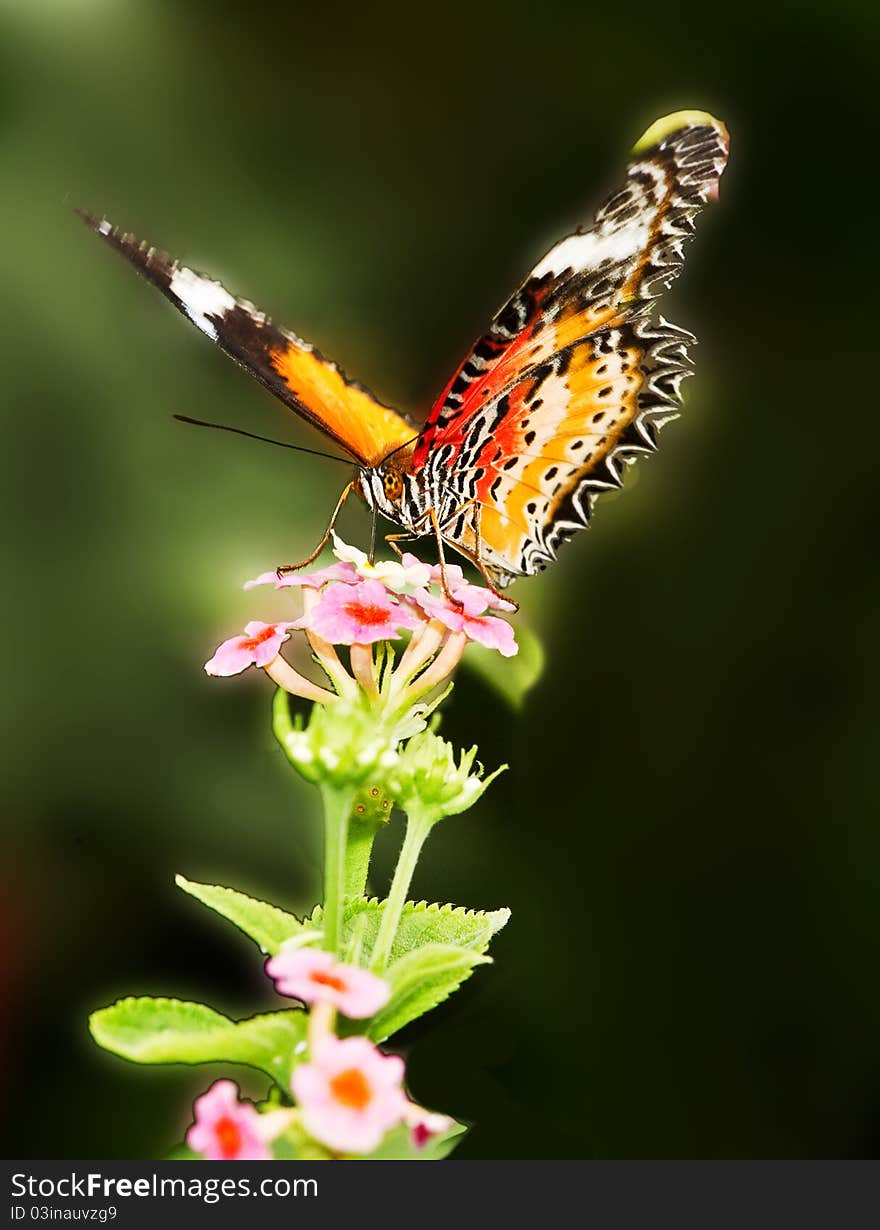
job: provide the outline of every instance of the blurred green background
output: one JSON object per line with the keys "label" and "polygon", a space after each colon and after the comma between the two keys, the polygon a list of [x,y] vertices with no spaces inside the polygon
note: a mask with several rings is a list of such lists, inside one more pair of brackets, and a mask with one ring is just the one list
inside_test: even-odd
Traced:
{"label": "blurred green background", "polygon": [[[178,1139],[207,1069],[139,1069],[100,1053],[86,1035],[86,1012],[125,991],[202,997],[231,1014],[277,1004],[248,942],[173,888],[173,873],[227,883],[302,910],[318,895],[316,799],[284,767],[268,733],[269,690],[261,679],[207,680],[201,662],[247,618],[288,610],[276,595],[241,593],[242,580],[312,547],[339,491],[337,466],[174,425],[177,411],[316,443],[79,224],[70,207],[84,204],[213,274],[325,349],[388,401],[420,413],[521,273],[619,181],[628,148],[654,118],[682,106],[710,109],[730,125],[733,152],[718,207],[705,215],[685,273],[662,310],[701,337],[684,417],[665,431],[662,451],[542,578],[516,587],[524,616],[547,640],[548,672],[517,715],[473,677],[461,676],[444,731],[513,766],[474,812],[440,826],[417,873],[417,895],[514,911],[491,968],[404,1036],[417,1098],[475,1123],[460,1157],[876,1156],[880,1145],[880,854],[875,751],[877,723],[876,394],[870,381],[878,260],[875,178],[879,12],[857,3],[439,6],[180,3],[172,0],[0,0],[0,194],[7,619],[4,642],[6,788],[0,915],[5,1154],[9,1156],[154,1157]],[[381,889],[400,830],[395,825],[378,856],[373,886]],[[365,543],[367,515],[352,508],[343,534]]]}

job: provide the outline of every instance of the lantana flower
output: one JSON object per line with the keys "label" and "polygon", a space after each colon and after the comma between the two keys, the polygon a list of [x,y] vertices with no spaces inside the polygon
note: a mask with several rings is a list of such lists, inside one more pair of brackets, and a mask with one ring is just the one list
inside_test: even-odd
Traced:
{"label": "lantana flower", "polygon": [[285,1111],[271,1111],[261,1115],[251,1103],[239,1099],[237,1086],[232,1080],[220,1080],[215,1082],[207,1092],[196,1100],[193,1108],[195,1121],[187,1133],[186,1140],[189,1147],[207,1160],[252,1161],[270,1160],[272,1156],[268,1143],[284,1129],[290,1119],[290,1113]]}
{"label": "lantana flower", "polygon": [[330,1003],[350,1019],[361,1019],[371,1017],[387,1003],[392,990],[388,982],[364,969],[338,961],[331,953],[302,947],[283,950],[266,963],[266,972],[272,978],[279,993],[310,1003]]}
{"label": "lantana flower", "polygon": [[334,531],[333,536],[334,545],[333,551],[337,559],[354,567],[362,578],[378,580],[396,593],[409,594],[429,584],[432,578],[433,568],[421,561],[411,553],[404,554],[399,562],[388,560],[371,562],[366,554],[358,549],[343,542]]}
{"label": "lantana flower", "polygon": [[404,1065],[400,1057],[383,1055],[366,1037],[357,1036],[340,1039],[328,1033],[315,1044],[310,1062],[301,1064],[294,1070],[292,1086],[306,1128],[315,1139],[337,1153],[368,1155],[378,1147],[387,1131],[402,1121],[406,1113],[407,1100],[402,1088]]}
{"label": "lantana flower", "polygon": [[[246,584],[246,588],[272,583],[277,589],[296,588],[302,593],[303,613],[299,619],[271,624],[251,621],[244,635],[224,642],[206,665],[207,673],[231,675],[254,665],[262,667],[283,691],[329,706],[339,701],[355,707],[364,705],[394,745],[425,727],[425,719],[442,697],[440,690],[455,668],[470,640],[509,656],[517,652],[513,629],[506,621],[489,612],[514,610],[514,605],[487,588],[468,584],[459,565],[429,566],[408,553],[398,561],[371,562],[364,553],[333,536],[337,563],[311,572],[281,574],[267,571]],[[296,671],[280,650],[293,628],[304,631],[315,660],[324,671],[326,687]],[[384,647],[399,639],[402,633],[410,633],[409,643],[396,661]],[[345,662],[336,647],[346,648]]]}
{"label": "lantana flower", "polygon": [[408,1101],[403,1120],[410,1129],[412,1143],[417,1148],[424,1148],[434,1136],[448,1132],[454,1126],[455,1122],[451,1117],[441,1113],[428,1111],[424,1108]]}
{"label": "lantana flower", "polygon": [[294,626],[310,629],[328,643],[345,645],[368,645],[382,640],[397,639],[401,630],[413,630],[419,621],[409,606],[395,601],[382,581],[373,579],[361,581],[353,585],[331,584],[324,591],[319,602],[310,609]]}
{"label": "lantana flower", "polygon": [[266,623],[251,620],[245,627],[244,634],[227,640],[220,645],[210,660],[205,663],[205,670],[209,675],[226,676],[238,674],[252,664],[262,667],[268,666],[278,655],[282,644],[288,639],[293,622]]}
{"label": "lantana flower", "polygon": [[452,590],[454,604],[424,588],[416,592],[413,598],[429,618],[436,619],[452,632],[463,632],[467,638],[487,648],[498,650],[505,657],[514,656],[517,651],[513,628],[507,621],[484,613],[492,608],[513,609],[513,605],[499,598],[488,589],[465,583]]}
{"label": "lantana flower", "polygon": [[462,568],[458,565],[446,563],[445,568],[439,564],[430,567],[430,584],[443,588],[445,571],[445,583],[456,604],[465,607],[470,615],[478,614],[487,609],[495,609],[510,612],[517,610],[516,604],[502,597],[487,587],[476,586],[465,580]]}
{"label": "lantana flower", "polygon": [[338,563],[310,572],[302,572],[298,571],[282,572],[276,569],[261,574],[243,585],[245,591],[264,585],[271,584],[277,589],[300,587],[319,589],[331,582],[355,583],[359,578],[359,574],[351,563]]}

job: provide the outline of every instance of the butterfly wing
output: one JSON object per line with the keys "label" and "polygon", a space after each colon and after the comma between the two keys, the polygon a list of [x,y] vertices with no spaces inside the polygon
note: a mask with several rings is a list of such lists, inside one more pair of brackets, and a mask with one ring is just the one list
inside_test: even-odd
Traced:
{"label": "butterfly wing", "polygon": [[[595,495],[620,484],[620,463],[655,448],[655,428],[678,413],[680,382],[689,371],[686,347],[692,336],[650,313],[652,302],[682,270],[682,242],[693,234],[695,214],[716,195],[729,148],[726,128],[707,114],[685,112],[657,122],[636,145],[624,185],[598,211],[593,228],[566,237],[543,258],[468,355],[432,411],[416,447],[413,462],[446,474],[451,505],[478,507],[482,558],[501,584],[542,569],[555,558],[558,545],[587,523]],[[476,515],[463,512],[443,534],[472,555],[476,553]]]}
{"label": "butterfly wing", "polygon": [[341,369],[293,333],[278,326],[246,300],[236,299],[220,284],[176,262],[108,222],[83,212],[81,216],[94,231],[125,257],[200,329],[290,408],[343,448],[360,465],[371,466],[414,437],[414,428],[401,414],[379,402],[367,389],[348,378]]}

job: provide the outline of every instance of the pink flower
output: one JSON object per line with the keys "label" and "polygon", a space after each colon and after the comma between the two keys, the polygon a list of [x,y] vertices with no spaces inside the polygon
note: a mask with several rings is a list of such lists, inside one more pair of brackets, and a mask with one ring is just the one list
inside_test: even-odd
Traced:
{"label": "pink flower", "polygon": [[314,1138],[336,1152],[350,1154],[368,1154],[378,1147],[387,1131],[402,1120],[406,1112],[407,1101],[402,1089],[404,1063],[398,1056],[384,1056],[367,1038],[358,1036],[341,1039],[326,1034],[314,1047],[311,1062],[299,1065],[293,1073],[293,1091],[302,1110],[305,1126]]}
{"label": "pink flower", "polygon": [[239,1100],[237,1084],[229,1080],[215,1081],[208,1092],[196,1100],[193,1106],[195,1121],[186,1134],[186,1142],[192,1150],[208,1160],[270,1160],[272,1156],[268,1143],[283,1127],[289,1116],[285,1114],[281,1120],[276,1114],[260,1115],[251,1103]]}
{"label": "pink flower", "polygon": [[[512,626],[504,620],[483,614],[489,604],[486,595],[493,597],[491,591],[467,585],[454,591],[455,600],[462,594],[460,607],[425,590],[418,591],[414,596],[414,600],[429,617],[437,620],[452,631],[465,633],[468,638],[488,648],[497,649],[505,658],[515,655],[518,651]],[[504,600],[495,599],[496,603]]]}
{"label": "pink flower", "polygon": [[476,586],[466,582],[451,586],[452,595],[456,602],[461,604],[466,614],[476,616],[481,615],[488,609],[511,611],[517,610],[515,604],[497,595],[487,587]]}
{"label": "pink flower", "polygon": [[267,624],[260,621],[251,621],[246,625],[243,636],[234,637],[222,643],[205,666],[206,673],[216,676],[229,676],[239,673],[252,664],[262,667],[269,665],[278,654],[281,646],[288,638],[288,629],[297,625],[289,622]]}
{"label": "pink flower", "polygon": [[[445,564],[446,581],[452,592],[456,587],[465,583],[463,571],[459,565],[453,564]],[[430,582],[434,584],[442,587],[443,579],[443,570],[439,563],[431,568]]]}
{"label": "pink flower", "polygon": [[332,581],[355,584],[359,579],[357,571],[353,565],[346,563],[339,563],[311,572],[301,572],[280,573],[276,570],[265,572],[244,584],[243,589],[248,590],[262,585],[273,584],[276,589],[292,587],[301,587],[319,589]]}
{"label": "pink flower", "polygon": [[410,553],[403,555],[400,561],[386,561],[372,562],[366,553],[345,543],[333,532],[334,545],[333,550],[338,559],[354,567],[362,579],[375,579],[380,581],[389,589],[397,593],[411,593],[416,589],[429,584],[432,574],[432,568]]}
{"label": "pink flower", "polygon": [[[470,613],[479,614],[488,609],[511,611],[517,610],[515,604],[497,595],[490,588],[473,585],[465,580],[462,568],[457,565],[447,563],[445,567],[447,585],[451,594],[457,601],[465,603],[474,608]],[[438,563],[430,569],[430,583],[442,588],[443,582],[443,570]],[[404,561],[409,557],[404,556]]]}
{"label": "pink flower", "polygon": [[308,1003],[326,1002],[332,1004],[348,1017],[357,1019],[371,1017],[388,1001],[391,991],[389,983],[366,970],[337,961],[331,953],[313,949],[297,948],[281,952],[266,963],[266,971],[275,982],[279,994],[293,997]]}
{"label": "pink flower", "polygon": [[430,1112],[412,1102],[408,1102],[404,1115],[404,1121],[410,1129],[412,1142],[416,1148],[422,1148],[436,1135],[448,1132],[454,1125],[455,1120],[441,1113]]}
{"label": "pink flower", "polygon": [[308,628],[324,640],[334,644],[369,644],[383,639],[397,638],[400,629],[414,629],[417,625],[418,619],[408,607],[394,602],[381,581],[373,579],[359,582],[355,585],[331,584],[311,611],[293,626]]}

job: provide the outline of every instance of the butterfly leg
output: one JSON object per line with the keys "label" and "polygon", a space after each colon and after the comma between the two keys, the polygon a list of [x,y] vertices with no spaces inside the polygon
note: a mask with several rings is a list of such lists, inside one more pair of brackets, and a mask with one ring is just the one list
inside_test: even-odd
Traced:
{"label": "butterfly leg", "polygon": [[[471,516],[471,524],[474,534],[474,549],[470,550],[460,543],[454,543],[456,549],[466,556],[481,574],[491,592],[498,598],[510,602],[510,599],[501,594],[489,569],[482,557],[482,551],[483,541],[480,528],[481,520],[482,505],[478,499],[472,498],[461,505],[443,522],[438,531],[438,541],[440,532],[459,518],[469,507],[473,510]],[[518,604],[513,603],[514,608],[518,610]]]}
{"label": "butterfly leg", "polygon": [[385,536],[385,541],[401,559],[404,553],[398,543],[416,541],[419,536],[411,532],[397,533]]}
{"label": "butterfly leg", "polygon": [[[441,575],[441,585],[445,598],[453,605],[459,608],[462,604],[452,595],[448,580],[443,540],[439,522],[435,510],[430,507],[412,527],[411,531],[404,533],[388,535],[385,540],[400,557],[403,553],[397,543],[411,541],[423,536],[429,523],[436,541]],[[418,532],[422,526],[426,527],[423,533]]]}
{"label": "butterfly leg", "polygon": [[342,508],[355,485],[353,480],[347,484],[340,496],[324,534],[314,551],[305,559],[297,563],[280,566],[276,567],[276,572],[280,575],[300,570],[313,562],[320,554],[328,542]]}
{"label": "butterfly leg", "polygon": [[435,537],[437,547],[441,578],[441,585],[444,595],[449,603],[458,607],[462,607],[462,603],[453,596],[448,582],[444,543],[440,525],[435,510],[431,508],[424,514],[430,521],[431,527]]}
{"label": "butterfly leg", "polygon": [[472,523],[475,539],[473,562],[495,597],[511,603],[515,610],[519,610],[519,604],[514,602],[500,593],[490,572],[482,558],[482,551],[483,541],[481,533],[481,522],[482,504],[475,500],[473,504],[474,510],[472,517]]}

